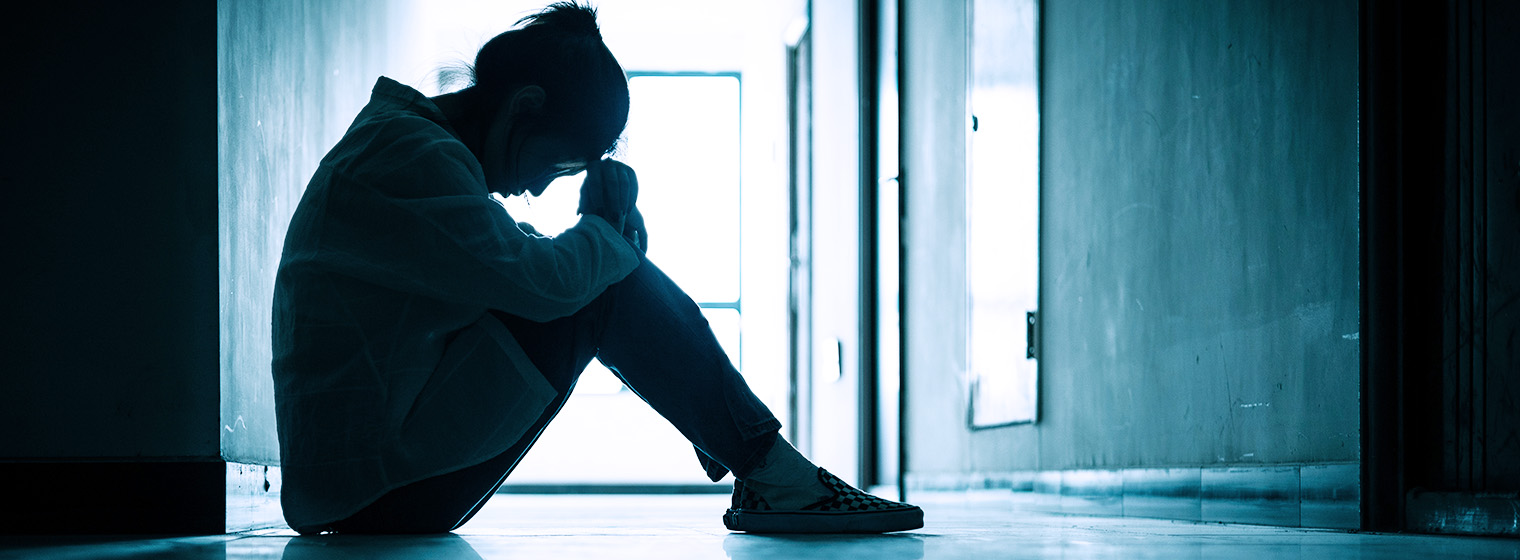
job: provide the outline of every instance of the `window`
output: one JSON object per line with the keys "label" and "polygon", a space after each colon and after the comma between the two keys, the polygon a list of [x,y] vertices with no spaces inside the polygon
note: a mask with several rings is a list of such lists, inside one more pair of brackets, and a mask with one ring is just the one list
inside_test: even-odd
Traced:
{"label": "window", "polygon": [[[741,336],[740,80],[737,74],[632,74],[629,82],[631,101],[629,122],[614,158],[629,164],[636,171],[640,186],[638,205],[649,233],[649,258],[696,300],[734,365],[740,364]],[[708,484],[686,439],[630,391],[602,365],[594,361],[581,378],[573,395],[514,473],[507,484]],[[546,234],[555,234],[573,225],[582,175],[559,179],[540,197],[529,200],[514,196],[506,201],[510,214]],[[603,457],[624,457],[617,469],[608,469]],[[598,449],[593,458],[582,451],[586,445]]]}
{"label": "window", "polygon": [[1038,167],[1039,111],[1036,72],[1036,0],[973,0],[973,16],[970,156],[967,201],[967,287],[970,321],[971,427],[987,427],[1036,420],[1037,364],[1033,356],[1025,357],[1026,342],[1036,323],[1038,272]]}

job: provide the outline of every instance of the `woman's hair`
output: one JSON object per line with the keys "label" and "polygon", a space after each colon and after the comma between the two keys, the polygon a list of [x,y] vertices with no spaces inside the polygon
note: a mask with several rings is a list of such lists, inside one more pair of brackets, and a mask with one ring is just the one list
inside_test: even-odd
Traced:
{"label": "woman's hair", "polygon": [[602,39],[596,20],[596,10],[588,5],[568,1],[555,3],[518,21],[517,28],[499,34],[481,48],[469,70],[470,86],[461,92],[470,117],[491,120],[505,98],[525,86],[536,85],[545,91],[545,103],[538,112],[521,116],[521,123],[533,132],[569,141],[581,153],[567,155],[596,159],[612,151],[627,122],[629,106],[629,93],[626,75]]}

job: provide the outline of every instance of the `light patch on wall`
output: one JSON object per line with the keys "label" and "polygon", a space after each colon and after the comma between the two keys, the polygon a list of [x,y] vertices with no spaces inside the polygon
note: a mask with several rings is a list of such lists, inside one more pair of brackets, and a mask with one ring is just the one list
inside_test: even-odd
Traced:
{"label": "light patch on wall", "polygon": [[819,380],[829,384],[840,381],[843,376],[843,365],[844,353],[842,340],[835,338],[831,339],[825,338],[819,340],[815,346],[819,351],[816,358],[814,370],[820,373]]}

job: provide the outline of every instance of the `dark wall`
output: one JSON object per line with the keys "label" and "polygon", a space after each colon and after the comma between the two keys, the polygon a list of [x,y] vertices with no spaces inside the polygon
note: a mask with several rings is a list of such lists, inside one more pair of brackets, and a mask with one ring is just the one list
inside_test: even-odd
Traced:
{"label": "dark wall", "polygon": [[1388,2],[1364,4],[1362,11],[1362,59],[1363,357],[1363,527],[1370,529],[1514,535],[1520,524],[1520,412],[1520,370],[1516,361],[1520,322],[1520,195],[1520,82],[1512,68],[1520,49],[1520,5],[1505,1],[1453,0],[1442,2]]}
{"label": "dark wall", "polygon": [[[1407,64],[1401,70],[1432,83],[1430,105],[1405,110],[1412,114],[1445,101],[1442,123],[1425,142],[1433,148],[1420,156],[1421,169],[1444,174],[1445,189],[1439,193],[1407,178],[1403,181],[1407,207],[1415,192],[1435,200],[1428,207],[1442,212],[1421,211],[1421,226],[1439,230],[1438,238],[1411,248],[1402,257],[1438,270],[1426,285],[1405,284],[1406,297],[1438,302],[1429,309],[1444,319],[1438,324],[1408,326],[1405,331],[1442,344],[1429,344],[1429,359],[1440,366],[1405,359],[1411,382],[1403,391],[1418,393],[1404,431],[1416,452],[1407,483],[1428,490],[1513,494],[1520,491],[1520,315],[1520,157],[1520,79],[1512,63],[1520,53],[1520,4],[1489,0],[1453,0],[1428,19],[1447,23],[1430,35],[1446,44],[1427,59]],[[1410,146],[1403,146],[1405,162],[1409,161]],[[1426,460],[1440,455],[1440,464]],[[1516,519],[1513,513],[1499,519]]]}
{"label": "dark wall", "polygon": [[216,177],[215,39],[213,6],[204,2],[177,1],[142,3],[98,3],[87,8],[37,5],[4,19],[7,84],[4,91],[5,163],[0,169],[8,293],[0,305],[6,353],[0,403],[0,459],[144,458],[217,458],[218,452]]}
{"label": "dark wall", "polygon": [[907,187],[909,469],[917,473],[1352,462],[1359,460],[1358,377],[1357,3],[1350,1],[1048,1],[1042,10],[1041,273],[1040,421],[1034,424],[970,432],[966,427],[965,394],[954,376],[964,369],[963,261],[956,255],[963,200],[962,107],[940,98],[964,79],[957,10],[906,9],[905,160]]}
{"label": "dark wall", "polygon": [[1479,443],[1494,442],[1478,452],[1484,464],[1476,487],[1485,492],[1520,492],[1520,73],[1515,72],[1513,63],[1520,55],[1520,3],[1489,0],[1482,5],[1488,10],[1480,20],[1486,38],[1481,83],[1486,88],[1483,142],[1483,214],[1480,226],[1485,237],[1482,274],[1483,308],[1478,314],[1484,324],[1483,365],[1486,388],[1483,405],[1485,430],[1479,436]]}

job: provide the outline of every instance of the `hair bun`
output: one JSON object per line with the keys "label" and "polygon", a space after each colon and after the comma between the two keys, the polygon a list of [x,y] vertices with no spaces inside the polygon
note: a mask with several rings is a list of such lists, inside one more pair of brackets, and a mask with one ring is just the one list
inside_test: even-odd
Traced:
{"label": "hair bun", "polygon": [[526,23],[526,27],[533,27],[542,26],[552,28],[565,33],[589,35],[600,40],[601,36],[596,19],[596,9],[587,4],[581,4],[575,1],[564,1],[551,4],[541,11],[535,14],[527,16],[518,21],[519,26]]}

